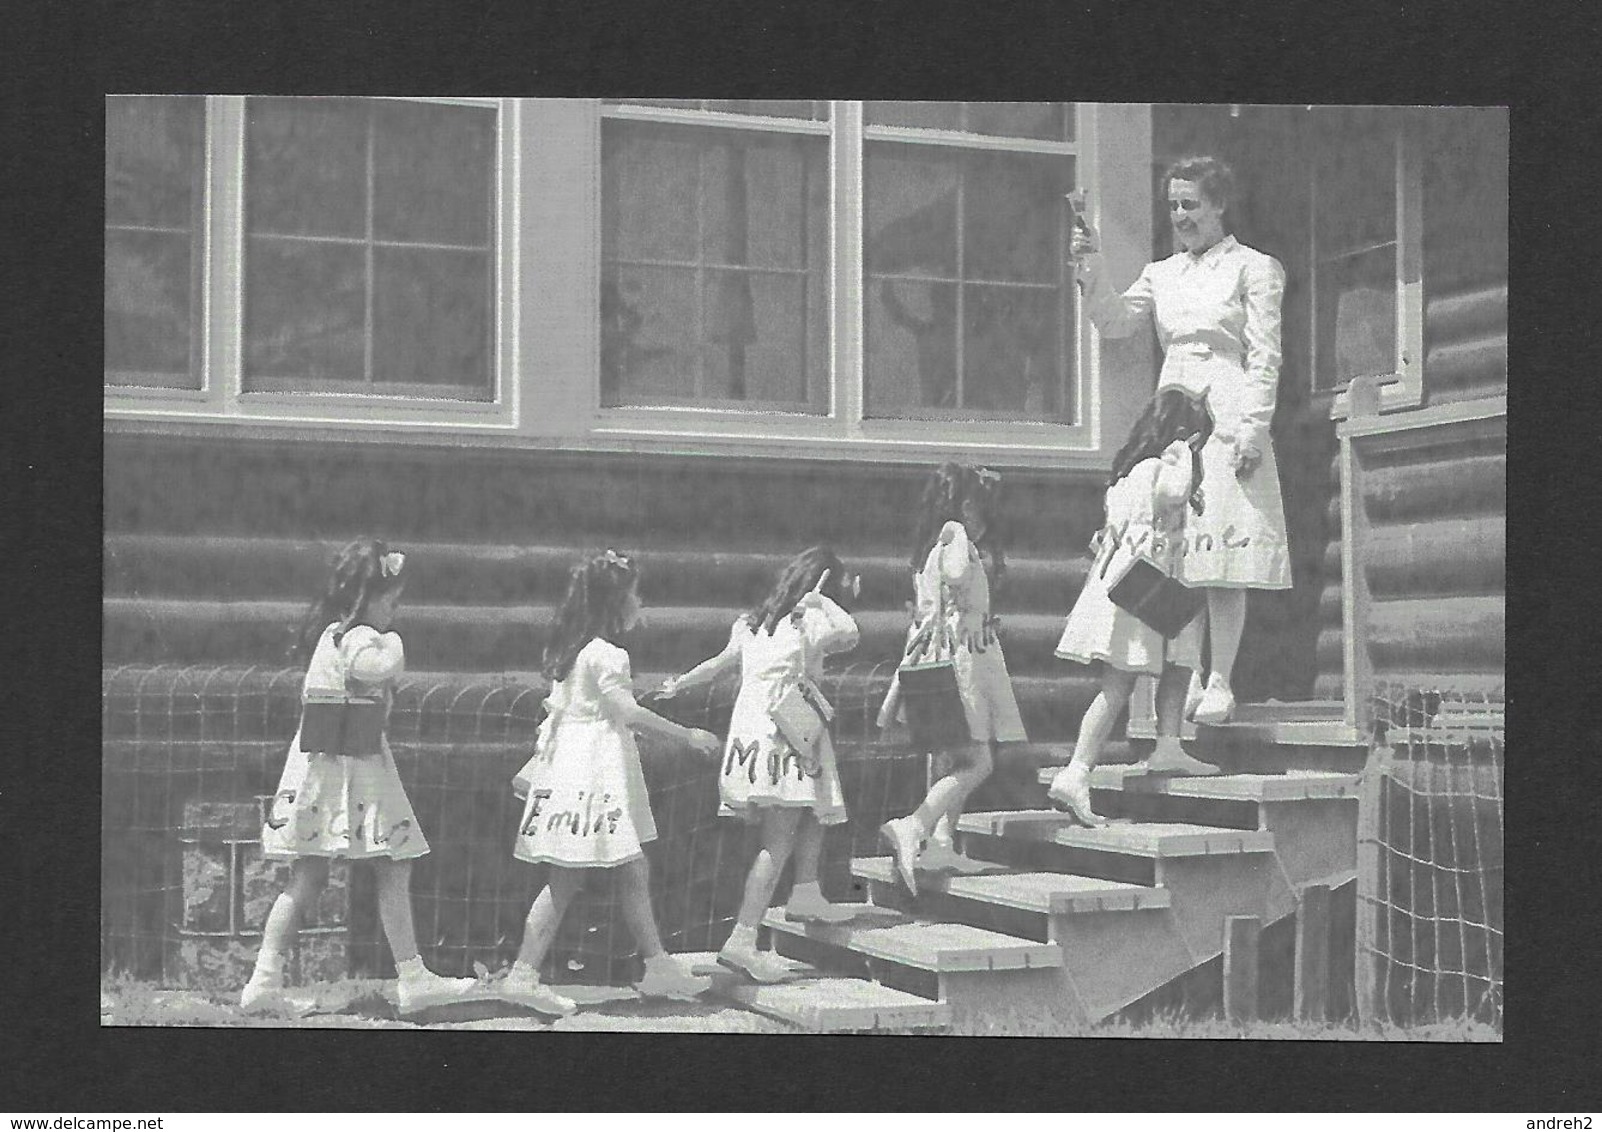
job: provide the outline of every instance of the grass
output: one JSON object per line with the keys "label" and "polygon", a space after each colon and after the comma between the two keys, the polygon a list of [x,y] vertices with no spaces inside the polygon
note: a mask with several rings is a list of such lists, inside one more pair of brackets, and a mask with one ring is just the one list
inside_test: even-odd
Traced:
{"label": "grass", "polygon": [[[571,1017],[550,1022],[533,1015],[507,1014],[498,1010],[441,1008],[418,1023],[397,1018],[385,994],[386,984],[375,980],[351,980],[317,987],[317,1012],[301,1017],[244,1014],[233,996],[190,989],[171,989],[121,976],[106,976],[101,984],[101,1023],[106,1026],[134,1026],[557,1031],[632,1031],[746,1033],[797,1033],[793,1026],[714,1001],[691,1003],[644,1003],[628,997],[603,998]],[[1194,1017],[1173,1011],[1139,1023],[1112,1021],[1096,1024],[1078,1024],[1049,1018],[1012,1016],[979,1028],[963,1028],[963,1033],[977,1036],[1364,1041],[1499,1042],[1502,1037],[1492,1026],[1460,1019],[1411,1028],[1277,1021],[1238,1025],[1217,1017]]]}

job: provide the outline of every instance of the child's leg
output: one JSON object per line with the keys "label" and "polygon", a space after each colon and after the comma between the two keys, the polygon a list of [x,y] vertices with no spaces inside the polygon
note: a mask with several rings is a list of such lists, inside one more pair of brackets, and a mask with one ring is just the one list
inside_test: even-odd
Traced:
{"label": "child's leg", "polygon": [[1156,715],[1157,737],[1156,748],[1147,763],[1148,770],[1169,773],[1182,773],[1197,776],[1208,776],[1220,773],[1219,768],[1188,755],[1181,746],[1181,727],[1190,678],[1190,669],[1168,664],[1159,679],[1156,696]]}
{"label": "child's leg", "polygon": [[966,765],[945,775],[930,789],[923,802],[911,816],[921,837],[927,837],[942,817],[949,814],[953,826],[960,817],[967,797],[991,775],[994,764],[993,743],[984,742],[973,745]]}
{"label": "child's leg", "polygon": [[547,882],[534,901],[526,918],[517,963],[537,972],[555,938],[556,933],[574,896],[583,888],[585,877],[583,870],[551,865]]}
{"label": "child's leg", "polygon": [[1066,805],[1076,818],[1087,825],[1104,825],[1104,820],[1092,810],[1089,787],[1090,772],[1098,763],[1103,749],[1119,716],[1130,700],[1138,675],[1103,663],[1101,674],[1101,688],[1082,719],[1070,764],[1055,776],[1049,792],[1053,799]]}
{"label": "child's leg", "polygon": [[[762,809],[762,846],[748,874],[736,923],[719,955],[720,963],[744,972],[758,982],[776,982],[790,977],[790,966],[778,957],[757,951],[757,931],[782,871],[792,852],[804,810],[773,806]],[[810,864],[812,885],[816,886],[817,852],[809,850],[813,854]]]}
{"label": "child's leg", "polygon": [[327,858],[307,857],[292,861],[290,881],[286,888],[275,900],[264,925],[263,938],[251,982],[281,983],[287,953],[294,943],[302,911],[312,906],[326,882],[329,865]]}
{"label": "child's leg", "polygon": [[798,890],[805,888],[809,890],[819,888],[819,871],[824,833],[824,828],[810,811],[803,811],[795,837],[793,852],[794,864],[793,889]]}
{"label": "child's leg", "polygon": [[620,866],[618,880],[624,917],[644,961],[644,977],[634,986],[643,997],[691,998],[709,988],[711,980],[693,975],[664,950],[651,902],[649,862],[643,857]]}
{"label": "child's leg", "polygon": [[1247,592],[1243,589],[1210,588],[1206,591],[1208,623],[1211,643],[1211,673],[1204,696],[1196,711],[1197,722],[1223,723],[1233,713],[1234,699],[1231,686],[1232,672],[1243,633],[1247,609]]}
{"label": "child's leg", "polygon": [[410,861],[374,860],[379,916],[396,965],[418,957],[410,895]]}

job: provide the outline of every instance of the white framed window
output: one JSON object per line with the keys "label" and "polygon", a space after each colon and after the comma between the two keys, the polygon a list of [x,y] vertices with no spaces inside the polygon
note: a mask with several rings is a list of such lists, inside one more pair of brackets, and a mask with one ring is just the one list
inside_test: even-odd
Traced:
{"label": "white framed window", "polygon": [[602,103],[600,130],[600,381],[597,430],[612,435],[654,435],[670,429],[716,437],[762,426],[765,433],[906,445],[928,440],[931,422],[963,422],[962,437],[974,444],[1087,448],[1095,444],[1094,345],[1082,330],[1077,293],[1066,270],[1067,211],[1062,197],[1092,174],[1093,107],[1068,103],[726,102],[622,99]]}
{"label": "white framed window", "polygon": [[1346,387],[1358,376],[1377,379],[1384,409],[1416,407],[1422,402],[1424,291],[1423,269],[1422,163],[1418,138],[1411,114],[1399,109],[1323,107],[1312,110],[1317,156],[1310,168],[1310,371],[1314,395],[1333,395],[1333,415],[1347,415]]}
{"label": "white framed window", "polygon": [[[233,417],[364,423],[423,420],[510,425],[514,388],[508,377],[515,307],[507,291],[515,257],[509,230],[508,109],[499,99],[124,96],[107,100],[107,408],[138,416],[188,409]],[[165,171],[179,102],[203,140],[191,171],[189,369],[184,376],[131,391],[126,356],[137,359],[141,341],[120,284],[131,238],[178,240],[176,174]],[[125,218],[145,219],[117,187],[143,178],[171,233],[130,230]],[[165,319],[148,335],[162,343],[171,372],[181,338],[172,297]],[[151,122],[166,123],[166,135],[153,137]],[[176,281],[160,294],[177,296]]]}
{"label": "white framed window", "polygon": [[199,96],[117,97],[107,98],[105,249],[105,382],[128,392],[161,391],[170,396],[196,395],[204,389],[206,102]]}

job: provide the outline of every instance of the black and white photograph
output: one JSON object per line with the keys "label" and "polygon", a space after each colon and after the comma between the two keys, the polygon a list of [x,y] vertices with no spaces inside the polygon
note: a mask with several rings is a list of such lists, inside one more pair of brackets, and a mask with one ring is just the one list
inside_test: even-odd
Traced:
{"label": "black and white photograph", "polygon": [[1509,113],[1503,106],[126,93],[104,97],[104,354],[99,954],[101,1027],[1251,1039],[1502,1043]]}

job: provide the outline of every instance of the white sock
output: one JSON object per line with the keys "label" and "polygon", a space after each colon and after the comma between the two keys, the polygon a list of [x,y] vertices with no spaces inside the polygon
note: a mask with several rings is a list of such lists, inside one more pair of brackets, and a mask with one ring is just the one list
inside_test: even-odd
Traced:
{"label": "white sock", "polygon": [[428,974],[420,955],[406,960],[396,962],[396,968],[398,976],[404,978],[417,978]]}
{"label": "white sock", "polygon": [[520,981],[539,982],[540,978],[539,971],[537,967],[518,959],[513,964],[510,973],[511,977]]}
{"label": "white sock", "polygon": [[259,951],[255,966],[255,974],[274,979],[281,977],[284,973],[285,965],[285,959],[282,953],[264,946]]}
{"label": "white sock", "polygon": [[799,900],[821,901],[824,899],[819,882],[815,880],[811,882],[794,884],[792,890],[790,898],[792,902]]}
{"label": "white sock", "polygon": [[755,926],[742,925],[737,923],[731,932],[725,947],[731,950],[755,950],[757,942],[757,930]]}

